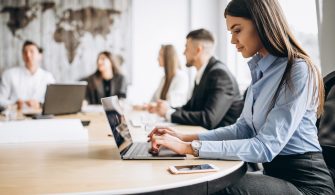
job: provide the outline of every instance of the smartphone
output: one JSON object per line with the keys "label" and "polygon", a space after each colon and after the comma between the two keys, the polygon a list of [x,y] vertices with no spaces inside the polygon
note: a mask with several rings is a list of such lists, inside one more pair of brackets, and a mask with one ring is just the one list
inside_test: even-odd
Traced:
{"label": "smartphone", "polygon": [[209,172],[218,171],[219,169],[219,168],[211,164],[201,164],[197,165],[187,165],[169,166],[169,170],[174,174],[179,174],[196,173]]}

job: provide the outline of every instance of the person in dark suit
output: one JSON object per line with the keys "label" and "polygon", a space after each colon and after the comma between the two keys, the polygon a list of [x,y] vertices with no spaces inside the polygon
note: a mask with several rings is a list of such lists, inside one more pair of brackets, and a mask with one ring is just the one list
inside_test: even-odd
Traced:
{"label": "person in dark suit", "polygon": [[120,98],[126,98],[127,88],[127,84],[125,76],[121,73],[121,69],[114,61],[114,59],[111,53],[107,51],[103,51],[98,55],[97,64],[97,71],[93,74],[82,80],[87,81],[88,85],[87,84],[86,99],[89,104],[100,104],[100,98],[116,95]]}
{"label": "person in dark suit", "polygon": [[194,66],[197,70],[194,89],[191,97],[187,103],[184,106],[176,108],[170,108],[166,102],[166,101],[159,100],[155,109],[151,109],[161,116],[165,117],[170,122],[189,125],[198,125],[208,129],[212,129],[233,124],[240,115],[243,107],[243,101],[236,80],[229,70],[227,66],[213,57],[214,51],[214,36],[207,30],[203,29],[199,29],[190,32],[187,37],[186,47],[184,53],[187,63],[187,67]]}

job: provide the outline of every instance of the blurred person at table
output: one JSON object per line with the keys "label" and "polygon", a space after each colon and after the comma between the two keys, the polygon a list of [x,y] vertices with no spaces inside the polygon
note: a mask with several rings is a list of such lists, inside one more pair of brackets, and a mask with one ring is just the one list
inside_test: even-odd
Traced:
{"label": "blurred person at table", "polygon": [[188,78],[186,72],[182,70],[179,62],[178,55],[174,46],[172,45],[162,45],[159,51],[158,60],[160,68],[161,66],[164,70],[164,75],[161,80],[152,98],[150,103],[142,106],[135,106],[135,109],[141,108],[143,109],[147,109],[152,112],[155,107],[155,102],[159,100],[165,100],[170,106],[175,107],[181,106],[185,104],[187,100],[187,94],[189,85]]}
{"label": "blurred person at table", "polygon": [[95,73],[82,80],[87,81],[86,101],[87,100],[89,104],[101,104],[100,99],[104,97],[114,96],[115,94],[118,98],[122,99],[126,98],[127,92],[127,83],[126,79],[117,63],[115,63],[114,58],[111,53],[107,51],[102,51],[104,52],[99,53],[97,60],[97,69]]}
{"label": "blurred person at table", "polygon": [[42,59],[43,49],[39,47],[36,43],[26,40],[23,45],[22,52],[23,60],[26,66],[20,67],[15,67],[7,70],[3,73],[0,86],[0,105],[6,107],[12,104],[17,104],[17,107],[20,109],[24,107],[35,109],[39,109],[41,104],[43,103],[47,85],[55,82],[55,80],[51,73],[39,67]]}

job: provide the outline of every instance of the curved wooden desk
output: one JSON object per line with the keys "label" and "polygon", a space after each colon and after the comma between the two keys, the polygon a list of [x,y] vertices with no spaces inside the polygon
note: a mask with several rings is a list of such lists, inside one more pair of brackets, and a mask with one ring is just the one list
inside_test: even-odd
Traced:
{"label": "curved wooden desk", "polygon": [[[88,130],[90,138],[89,142],[71,142],[39,143],[9,144],[0,144],[0,194],[34,194],[65,193],[122,194],[144,193],[153,194],[191,194],[209,194],[221,189],[235,181],[245,174],[246,170],[246,165],[240,161],[205,160],[192,158],[185,160],[118,160],[118,153],[114,143],[113,138],[107,136],[110,132],[107,122],[103,114],[77,114],[79,115],[64,116],[68,118],[75,117],[92,120]],[[203,173],[179,175],[173,175],[167,171],[168,166],[173,165],[200,164],[202,163],[211,163],[219,167],[221,171],[210,173]],[[137,134],[137,138],[141,135],[146,135],[140,129],[132,128],[132,134]],[[177,129],[184,131],[191,128],[187,126],[176,126]],[[190,127],[195,131],[201,131],[200,127]]]}

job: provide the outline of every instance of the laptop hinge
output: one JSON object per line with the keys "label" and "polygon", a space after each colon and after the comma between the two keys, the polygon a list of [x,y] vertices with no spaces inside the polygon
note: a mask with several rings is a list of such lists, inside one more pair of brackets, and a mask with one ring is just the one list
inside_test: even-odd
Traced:
{"label": "laptop hinge", "polygon": [[128,151],[133,144],[132,142],[128,147],[124,148],[121,152],[121,157],[123,157]]}

